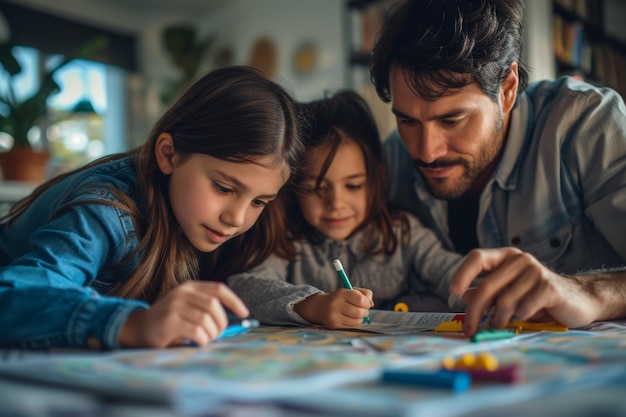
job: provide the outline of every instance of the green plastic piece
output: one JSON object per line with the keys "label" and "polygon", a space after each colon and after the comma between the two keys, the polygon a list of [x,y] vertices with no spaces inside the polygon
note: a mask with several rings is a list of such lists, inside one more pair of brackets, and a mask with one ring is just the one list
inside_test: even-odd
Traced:
{"label": "green plastic piece", "polygon": [[471,341],[475,343],[487,341],[490,341],[506,339],[514,337],[516,335],[515,331],[508,329],[480,329],[472,336]]}

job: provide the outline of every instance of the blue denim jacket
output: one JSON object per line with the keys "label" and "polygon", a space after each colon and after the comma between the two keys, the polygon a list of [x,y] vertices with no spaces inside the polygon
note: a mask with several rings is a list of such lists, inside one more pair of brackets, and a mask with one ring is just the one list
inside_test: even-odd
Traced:
{"label": "blue denim jacket", "polygon": [[[544,81],[532,84],[519,96],[513,112],[503,155],[480,197],[477,235],[480,248],[515,246],[530,253],[556,272],[573,273],[588,269],[622,266],[626,257],[626,109],[623,99],[613,90],[595,87],[567,77],[552,81]],[[446,201],[432,197],[416,169],[396,131],[385,143],[385,151],[390,174],[390,195],[393,202],[417,215],[425,224],[433,229],[447,248],[454,249],[448,234]]]}
{"label": "blue denim jacket", "polygon": [[115,200],[111,192],[104,186],[116,187],[136,200],[136,177],[134,156],[97,166],[67,178],[45,191],[10,227],[6,225],[0,227],[0,344],[24,348],[71,347],[113,348],[118,346],[117,339],[121,326],[129,314],[136,309],[149,307],[145,302],[123,299],[104,295],[113,284],[129,277],[137,263],[137,255],[119,265],[119,261],[128,257],[136,249],[138,242],[134,225],[129,216],[116,208],[99,204],[75,205],[51,217],[58,208],[74,202],[89,200]]}

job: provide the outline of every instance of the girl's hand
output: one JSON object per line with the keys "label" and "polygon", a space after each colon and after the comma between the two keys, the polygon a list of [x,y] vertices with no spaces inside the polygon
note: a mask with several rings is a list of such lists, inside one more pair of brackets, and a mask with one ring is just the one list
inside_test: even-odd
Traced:
{"label": "girl's hand", "polygon": [[164,297],[160,299],[148,310],[139,310],[131,314],[123,325],[119,335],[119,342],[121,346],[130,347],[145,347],[162,348],[175,345],[179,345],[187,341],[194,342],[199,345],[205,345],[216,338],[228,326],[228,321],[224,306],[230,310],[239,317],[244,318],[249,315],[249,310],[236,294],[223,283],[194,281],[189,281],[175,288]]}
{"label": "girl's hand", "polygon": [[329,329],[356,328],[363,322],[363,318],[369,314],[369,309],[374,305],[372,300],[373,294],[371,290],[362,288],[355,288],[353,290],[345,289],[339,289],[331,293],[321,293],[315,294],[298,303],[294,306],[294,310],[302,317],[309,322],[322,325]]}

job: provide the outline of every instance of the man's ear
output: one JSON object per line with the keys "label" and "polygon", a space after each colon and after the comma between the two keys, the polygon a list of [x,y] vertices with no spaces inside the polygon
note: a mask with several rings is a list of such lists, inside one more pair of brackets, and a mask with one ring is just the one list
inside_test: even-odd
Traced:
{"label": "man's ear", "polygon": [[518,63],[513,62],[510,69],[509,73],[504,81],[502,85],[501,91],[501,95],[502,111],[506,113],[510,112],[513,108],[515,104],[519,82]]}
{"label": "man's ear", "polygon": [[155,150],[155,156],[157,164],[161,172],[165,175],[169,175],[173,172],[175,151],[172,136],[168,133],[161,133],[156,141]]}

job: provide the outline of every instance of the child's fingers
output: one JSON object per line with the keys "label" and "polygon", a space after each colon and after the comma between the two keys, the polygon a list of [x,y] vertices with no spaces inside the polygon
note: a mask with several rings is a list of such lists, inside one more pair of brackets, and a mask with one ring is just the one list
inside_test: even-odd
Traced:
{"label": "child's fingers", "polygon": [[191,308],[187,309],[187,311],[181,312],[181,317],[186,325],[185,334],[186,337],[201,345],[205,344],[216,338],[226,327],[228,323],[225,313],[221,305],[217,299],[213,299],[212,303],[214,308],[208,311]]}
{"label": "child's fingers", "polygon": [[202,284],[201,288],[206,294],[217,298],[220,302],[237,316],[241,318],[248,317],[250,313],[249,310],[243,301],[228,287],[224,283],[210,282],[198,282],[198,284]]}
{"label": "child's fingers", "polygon": [[373,295],[371,290],[356,287],[352,290],[340,289],[341,293],[341,297],[348,303],[354,306],[359,307],[364,309],[368,309],[372,307],[373,303],[372,299]]}
{"label": "child's fingers", "polygon": [[326,307],[322,315],[322,324],[330,329],[351,328],[358,327],[362,322],[364,317],[368,315],[369,311],[370,301],[366,296],[356,289],[352,290],[341,288],[329,294],[325,298]]}
{"label": "child's fingers", "polygon": [[220,331],[228,325],[228,319],[225,311],[220,299],[211,293],[215,290],[212,285],[207,286],[206,283],[190,282],[181,285],[170,292],[164,299],[157,303],[157,305],[161,303],[166,306],[166,315],[174,317],[178,316],[182,319],[190,323],[201,324],[205,319],[205,315],[209,314]]}
{"label": "child's fingers", "polygon": [[183,284],[173,291],[179,290],[184,298],[196,308],[204,312],[209,312],[214,315],[219,326],[223,329],[228,325],[228,319],[224,307],[226,307],[239,317],[244,318],[249,316],[249,311],[247,307],[239,297],[228,287],[224,283],[210,282],[201,282],[196,281]]}
{"label": "child's fingers", "polygon": [[214,321],[210,319],[205,319],[202,324],[184,321],[176,329],[172,329],[172,334],[177,334],[179,335],[172,340],[171,345],[176,345],[181,338],[187,342],[193,342],[198,345],[203,346],[207,344],[214,339],[219,334]]}
{"label": "child's fingers", "polygon": [[181,340],[190,340],[200,345],[204,345],[215,339],[228,325],[228,320],[224,305],[240,317],[246,317],[250,314],[244,303],[227,287],[223,283],[201,282],[188,282],[177,287],[163,298],[159,300],[144,314],[135,321],[141,321],[140,325],[136,323],[129,323],[133,328],[142,330],[130,344],[134,346],[162,347],[179,344]]}
{"label": "child's fingers", "polygon": [[374,306],[373,299],[373,292],[369,289],[364,288],[354,287],[354,289],[364,295],[368,299],[370,308]]}
{"label": "child's fingers", "polygon": [[324,326],[330,329],[355,328],[361,326],[363,319],[367,314],[368,310],[364,309],[361,309],[350,304],[344,304],[342,309],[330,312],[325,315],[323,322]]}
{"label": "child's fingers", "polygon": [[[342,301],[338,309],[342,316],[350,320],[349,326],[359,325],[363,318],[369,314],[369,309],[371,306],[371,299],[360,291],[361,289],[354,288],[354,290],[345,290],[340,292],[339,296]],[[363,289],[365,291],[371,291]],[[351,323],[355,321],[357,323]]]}

